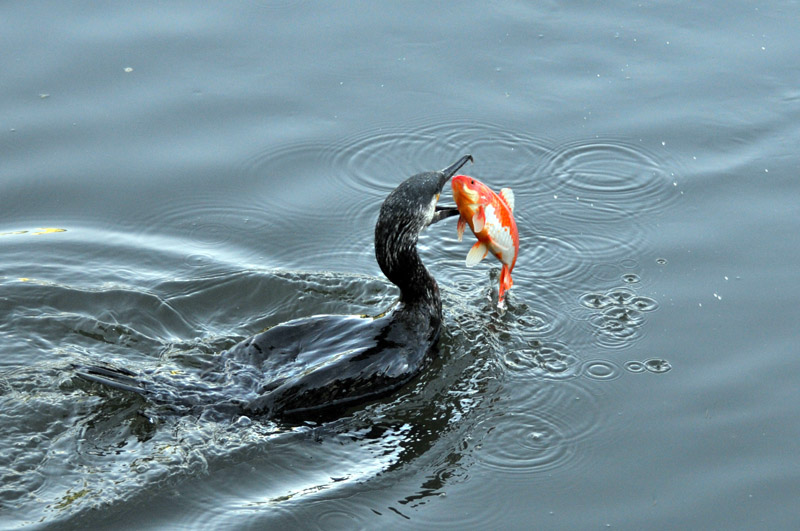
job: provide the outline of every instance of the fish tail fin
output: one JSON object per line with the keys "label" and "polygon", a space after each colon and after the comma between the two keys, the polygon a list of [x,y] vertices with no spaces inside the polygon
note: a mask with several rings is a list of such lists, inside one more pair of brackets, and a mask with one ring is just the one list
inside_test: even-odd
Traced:
{"label": "fish tail fin", "polygon": [[511,271],[508,265],[503,264],[501,271],[500,277],[499,290],[499,294],[498,303],[502,303],[504,299],[505,292],[512,287],[513,281],[511,275]]}

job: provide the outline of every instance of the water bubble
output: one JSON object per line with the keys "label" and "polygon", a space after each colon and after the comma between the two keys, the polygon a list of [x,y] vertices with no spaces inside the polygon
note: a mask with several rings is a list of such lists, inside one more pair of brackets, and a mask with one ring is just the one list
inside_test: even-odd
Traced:
{"label": "water bubble", "polygon": [[671,364],[667,360],[661,359],[651,359],[644,362],[644,365],[647,370],[654,373],[663,373],[668,372],[671,368]]}
{"label": "water bubble", "polygon": [[634,293],[627,290],[618,289],[620,290],[614,290],[608,293],[608,297],[612,298],[617,304],[625,304],[634,297]]}
{"label": "water bubble", "polygon": [[638,275],[631,273],[622,276],[622,280],[627,283],[631,284],[633,283],[637,283],[640,281],[640,277]]}
{"label": "water bubble", "polygon": [[654,299],[647,297],[641,296],[637,296],[630,300],[629,304],[634,307],[638,310],[645,312],[654,310],[658,308],[658,303]]}
{"label": "water bubble", "polygon": [[632,291],[625,289],[616,289],[603,293],[588,293],[580,297],[581,306],[596,311],[588,320],[595,327],[602,344],[606,346],[621,347],[628,345],[630,341],[638,332],[644,319],[643,312],[654,311],[658,306],[657,302],[651,298],[635,295]]}
{"label": "water bubble", "polygon": [[612,299],[604,294],[594,293],[589,293],[580,297],[580,301],[582,305],[588,308],[595,309],[602,309],[607,307],[613,303]]}
{"label": "water bubble", "polygon": [[510,351],[504,355],[503,360],[506,368],[514,375],[526,381],[536,378],[542,378],[556,380],[561,380],[574,377],[577,373],[578,361],[574,356],[565,351],[564,346],[553,344],[544,345],[538,342],[532,342],[529,348]]}
{"label": "water bubble", "polygon": [[640,312],[627,306],[614,306],[603,312],[603,316],[610,321],[617,321],[623,323],[636,323],[641,319],[642,315]]}

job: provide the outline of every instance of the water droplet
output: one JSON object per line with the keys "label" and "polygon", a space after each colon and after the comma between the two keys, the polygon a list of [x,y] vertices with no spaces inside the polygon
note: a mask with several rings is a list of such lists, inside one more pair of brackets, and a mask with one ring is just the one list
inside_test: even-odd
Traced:
{"label": "water droplet", "polygon": [[611,298],[603,294],[593,293],[582,295],[579,299],[582,305],[588,308],[596,309],[600,309],[604,308],[608,306],[613,302]]}
{"label": "water droplet", "polygon": [[629,291],[622,289],[618,289],[620,290],[615,290],[608,293],[608,296],[613,299],[616,303],[621,304],[625,304],[633,298],[633,293]]}
{"label": "water droplet", "polygon": [[205,267],[212,262],[212,257],[209,255],[199,253],[187,255],[184,259],[184,263],[192,267]]}
{"label": "water droplet", "polygon": [[641,296],[637,296],[630,300],[629,304],[633,306],[640,311],[652,311],[658,308],[658,303],[653,299],[647,297]]}
{"label": "water droplet", "polygon": [[654,373],[663,373],[668,372],[671,368],[671,364],[667,360],[661,359],[651,359],[646,361],[645,361],[644,365],[647,370]]}

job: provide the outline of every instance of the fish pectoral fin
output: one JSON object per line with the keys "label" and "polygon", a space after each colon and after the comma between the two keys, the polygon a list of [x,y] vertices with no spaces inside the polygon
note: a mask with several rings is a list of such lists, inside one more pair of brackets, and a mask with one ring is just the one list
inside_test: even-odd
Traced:
{"label": "fish pectoral fin", "polygon": [[460,216],[457,225],[457,232],[458,242],[462,241],[466,225],[466,219],[464,216]]}
{"label": "fish pectoral fin", "polygon": [[477,264],[481,261],[487,256],[488,252],[488,246],[482,242],[478,241],[472,247],[468,253],[466,259],[466,266],[471,267]]}
{"label": "fish pectoral fin", "polygon": [[476,234],[482,232],[484,228],[486,219],[484,209],[483,207],[480,207],[477,212],[473,215],[472,222],[472,229]]}
{"label": "fish pectoral fin", "polygon": [[505,201],[508,205],[511,211],[513,212],[515,204],[515,197],[513,191],[509,188],[502,188],[499,193],[499,194]]}

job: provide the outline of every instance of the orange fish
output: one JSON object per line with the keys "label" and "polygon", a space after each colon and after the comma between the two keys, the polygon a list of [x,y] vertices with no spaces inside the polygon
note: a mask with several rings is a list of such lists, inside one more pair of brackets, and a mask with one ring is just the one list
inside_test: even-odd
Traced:
{"label": "orange fish", "polygon": [[479,241],[469,250],[466,259],[467,268],[479,263],[491,251],[502,263],[500,279],[498,305],[503,303],[505,293],[513,284],[511,274],[517,258],[519,247],[519,237],[516,224],[513,216],[514,200],[513,192],[508,188],[501,189],[499,195],[483,183],[469,176],[459,175],[452,178],[453,195],[460,215],[457,226],[459,242],[461,241],[467,223]]}

